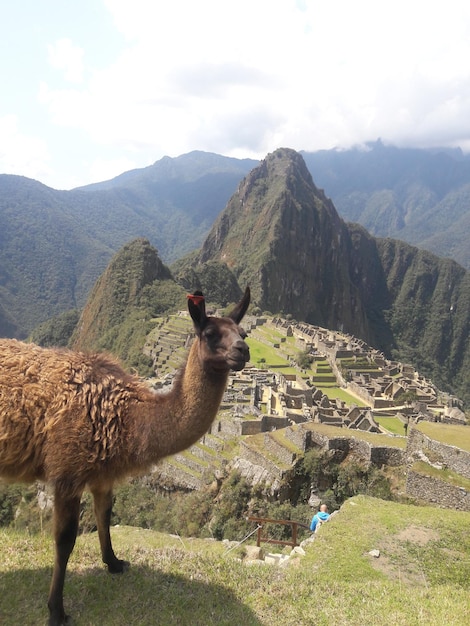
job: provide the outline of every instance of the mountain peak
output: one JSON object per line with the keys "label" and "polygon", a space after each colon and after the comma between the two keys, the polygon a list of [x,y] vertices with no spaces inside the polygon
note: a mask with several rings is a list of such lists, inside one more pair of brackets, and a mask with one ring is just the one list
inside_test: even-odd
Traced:
{"label": "mountain peak", "polygon": [[162,263],[155,248],[144,238],[139,238],[127,244],[114,255],[105,271],[97,281],[83,311],[76,331],[71,342],[74,348],[83,350],[96,346],[110,328],[117,326],[124,320],[130,307],[137,305],[143,289],[158,280],[166,280],[171,278],[171,274],[168,268]]}
{"label": "mountain peak", "polygon": [[261,309],[275,312],[288,311],[300,319],[331,328],[343,327],[365,338],[368,336],[368,326],[359,295],[349,274],[349,253],[351,246],[348,230],[338,215],[333,205],[315,185],[301,155],[295,151],[287,148],[280,148],[269,155],[245,177],[214,225],[201,250],[199,260],[204,262],[210,259],[226,263],[237,277],[240,285],[251,284],[254,300]]}

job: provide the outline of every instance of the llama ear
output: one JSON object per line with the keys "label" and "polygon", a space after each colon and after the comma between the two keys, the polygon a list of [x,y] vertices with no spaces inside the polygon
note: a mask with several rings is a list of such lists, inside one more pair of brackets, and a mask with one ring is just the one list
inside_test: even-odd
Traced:
{"label": "llama ear", "polygon": [[188,304],[188,309],[194,324],[195,329],[197,334],[199,335],[207,324],[207,317],[205,309],[205,299],[201,291],[195,291],[194,294],[187,294]]}
{"label": "llama ear", "polygon": [[247,286],[244,295],[240,301],[230,313],[228,316],[238,324],[239,324],[246,312],[250,303],[250,299],[251,295],[250,288],[251,287]]}

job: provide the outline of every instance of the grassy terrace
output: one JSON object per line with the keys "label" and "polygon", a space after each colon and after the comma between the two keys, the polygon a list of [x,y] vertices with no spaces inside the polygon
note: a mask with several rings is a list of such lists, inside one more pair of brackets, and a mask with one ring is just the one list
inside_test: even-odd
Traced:
{"label": "grassy terrace", "polygon": [[395,417],[384,417],[374,413],[374,417],[377,423],[388,431],[393,434],[401,435],[405,435],[405,431],[403,422],[399,419]]}
{"label": "grassy terrace", "polygon": [[466,426],[427,422],[421,422],[418,424],[413,426],[432,439],[439,441],[445,444],[452,445],[467,451],[470,452],[470,427]]}
{"label": "grassy terrace", "polygon": [[406,447],[406,439],[401,437],[392,437],[394,436],[378,433],[373,433],[357,430],[319,424],[309,422],[302,425],[303,427],[313,431],[316,431],[331,438],[336,437],[354,437],[368,442],[377,446],[382,446],[395,447],[405,449]]}
{"label": "grassy terrace", "polygon": [[330,400],[338,399],[344,402],[348,405],[355,405],[359,407],[363,407],[367,406],[364,402],[355,396],[352,395],[342,388],[335,386],[331,386],[318,385],[318,387]]}
{"label": "grassy terrace", "polygon": [[[178,461],[174,456],[171,456],[165,459],[165,463],[174,467],[181,471],[190,475],[197,479],[201,480],[203,476],[203,472],[195,470],[194,468],[187,465]],[[201,470],[203,469],[201,465]]]}
{"label": "grassy terrace", "polygon": [[357,360],[353,358],[344,358],[339,360],[340,365],[346,368],[351,369],[357,370],[361,372],[377,372],[382,370],[375,363],[371,363],[366,359],[361,359]]}
{"label": "grassy terrace", "polygon": [[[307,547],[307,554],[290,567],[250,567],[238,560],[244,546],[227,553],[227,545],[216,541],[198,540],[124,526],[111,529],[118,556],[131,562],[130,570],[121,576],[110,576],[101,563],[96,533],[80,535],[70,561],[65,588],[65,607],[79,626],[148,626],[158,624],[166,626],[231,626],[241,624],[245,626],[357,626],[367,624],[378,626],[467,626],[469,613],[470,537],[468,530],[468,513],[394,503],[358,496],[346,502],[338,515],[321,528],[313,544]],[[46,600],[53,558],[52,541],[48,534],[33,535],[0,528],[0,622],[6,626],[21,624],[45,624],[47,615]],[[375,548],[380,550],[380,558],[371,558],[367,553]]]}
{"label": "grassy terrace", "polygon": [[288,367],[288,360],[280,356],[277,349],[271,346],[265,344],[258,340],[248,336],[247,342],[250,349],[251,363],[258,366],[267,366],[265,367],[274,366],[277,370],[280,367]]}
{"label": "grassy terrace", "polygon": [[470,479],[466,478],[455,472],[446,468],[440,469],[434,467],[422,461],[418,461],[413,464],[412,468],[415,472],[441,480],[453,486],[461,487],[470,492]]}
{"label": "grassy terrace", "polygon": [[[250,447],[254,449],[260,453],[277,467],[281,470],[290,470],[292,466],[289,464],[284,463],[276,456],[270,453],[265,447],[264,442],[265,433],[259,433],[259,434],[247,436],[244,440]],[[279,431],[273,431],[276,432],[281,432]],[[278,441],[280,439],[275,439]]]}
{"label": "grassy terrace", "polygon": [[270,433],[270,436],[278,443],[284,447],[291,452],[297,455],[303,455],[303,451],[290,440],[285,436],[285,429],[280,429]]}

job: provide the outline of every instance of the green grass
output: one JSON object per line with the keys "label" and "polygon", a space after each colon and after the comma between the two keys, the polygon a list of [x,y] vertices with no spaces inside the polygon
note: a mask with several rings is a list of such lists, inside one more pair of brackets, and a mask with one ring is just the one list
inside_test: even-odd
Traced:
{"label": "green grass", "polygon": [[412,469],[418,473],[435,478],[455,486],[464,488],[466,491],[470,491],[470,479],[466,478],[450,469],[446,468],[439,469],[428,464],[428,463],[422,461],[418,461],[413,464]]}
{"label": "green grass", "polygon": [[[265,446],[265,433],[260,433],[248,436],[244,441],[247,445],[263,455],[262,456],[272,463],[281,470],[285,471],[289,471],[292,467],[292,465],[284,462],[280,459],[274,454],[267,450]],[[281,431],[273,431],[273,433],[279,432]],[[278,434],[277,438],[280,436]]]}
{"label": "green grass", "polygon": [[399,419],[395,417],[382,417],[379,415],[375,414],[374,417],[377,423],[388,431],[393,434],[404,435],[405,431],[403,422]]}
{"label": "green grass", "polygon": [[283,446],[288,450],[293,453],[297,455],[298,457],[303,456],[304,453],[302,449],[301,449],[285,436],[285,429],[279,429],[281,430],[271,431],[270,435],[276,442]]}
{"label": "green grass", "polygon": [[270,365],[275,366],[281,365],[282,366],[287,366],[288,362],[285,358],[281,357],[277,349],[267,345],[251,337],[247,339],[250,350],[250,356],[251,354],[250,362],[258,366],[263,358],[264,360],[263,365],[267,367]]}
{"label": "green grass", "polygon": [[331,438],[338,437],[353,437],[367,441],[377,446],[382,446],[395,447],[403,449],[406,447],[406,439],[385,434],[368,432],[360,430],[344,428],[322,424],[312,423],[308,423],[302,426],[310,430],[316,431]]}
{"label": "green grass", "polygon": [[330,399],[340,399],[348,405],[352,405],[354,404],[359,407],[363,407],[367,406],[365,403],[355,396],[350,394],[342,388],[336,386],[330,387],[325,385],[319,385],[318,388]]}
{"label": "green grass", "polygon": [[[247,565],[236,559],[239,549],[226,554],[226,545],[218,542],[186,539],[125,527],[112,529],[116,553],[132,562],[130,570],[122,576],[110,576],[100,563],[96,534],[80,536],[70,562],[65,591],[65,606],[75,619],[76,626],[151,626],[234,626],[364,626],[463,626],[467,624],[470,607],[470,537],[468,531],[468,513],[398,504],[359,496],[347,502],[333,519],[321,529],[303,557],[287,568]],[[51,538],[43,535],[35,536],[0,530],[0,621],[3,626],[46,623],[46,601],[53,555]],[[367,555],[372,548],[381,550],[379,559]]]}
{"label": "green grass", "polygon": [[470,428],[466,426],[428,422],[424,421],[412,426],[431,438],[446,444],[455,446],[467,451],[470,452]]}

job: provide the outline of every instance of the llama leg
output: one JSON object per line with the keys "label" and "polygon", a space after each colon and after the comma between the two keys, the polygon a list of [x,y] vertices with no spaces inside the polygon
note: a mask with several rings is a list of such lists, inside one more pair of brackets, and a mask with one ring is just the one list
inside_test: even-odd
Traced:
{"label": "llama leg", "polygon": [[63,603],[63,593],[66,570],[69,558],[75,544],[78,527],[80,500],[80,496],[66,497],[56,489],[55,495],[54,514],[55,560],[53,573],[48,600],[48,606],[50,614],[49,621],[49,626],[62,626],[70,622],[68,617],[65,613]]}
{"label": "llama leg", "polygon": [[112,504],[113,494],[111,489],[103,490],[97,487],[91,487],[91,491],[94,499],[94,510],[98,531],[103,562],[107,564],[109,573],[121,573],[126,570],[129,566],[128,562],[117,558],[113,550],[110,533],[110,524],[112,509]]}

